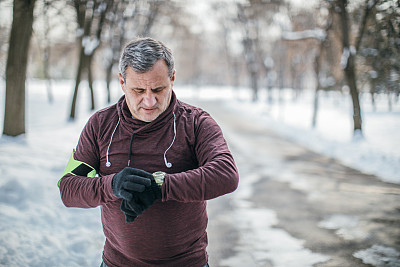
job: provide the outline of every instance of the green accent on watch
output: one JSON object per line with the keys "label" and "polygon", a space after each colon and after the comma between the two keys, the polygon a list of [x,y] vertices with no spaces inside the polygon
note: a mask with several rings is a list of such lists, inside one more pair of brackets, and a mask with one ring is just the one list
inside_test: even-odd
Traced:
{"label": "green accent on watch", "polygon": [[57,184],[59,188],[61,180],[63,176],[69,173],[74,175],[91,177],[95,177],[96,173],[95,169],[89,165],[83,162],[74,159],[74,157],[75,150],[74,148],[68,163],[60,179]]}
{"label": "green accent on watch", "polygon": [[163,185],[166,174],[166,173],[161,171],[157,171],[152,174],[156,183],[161,187]]}

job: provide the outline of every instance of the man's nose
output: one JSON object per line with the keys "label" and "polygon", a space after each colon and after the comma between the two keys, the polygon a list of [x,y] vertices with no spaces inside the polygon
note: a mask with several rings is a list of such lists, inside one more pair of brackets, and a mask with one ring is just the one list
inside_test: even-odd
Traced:
{"label": "man's nose", "polygon": [[157,102],[155,94],[150,91],[151,92],[146,92],[144,96],[143,102],[146,107],[150,108],[154,106],[155,106],[156,102]]}

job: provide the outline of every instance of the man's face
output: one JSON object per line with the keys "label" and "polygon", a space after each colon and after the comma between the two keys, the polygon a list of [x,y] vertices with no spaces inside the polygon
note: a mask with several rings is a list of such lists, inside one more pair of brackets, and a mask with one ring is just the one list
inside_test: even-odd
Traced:
{"label": "man's face", "polygon": [[173,85],[175,77],[175,70],[171,78],[168,76],[168,68],[164,60],[158,60],[150,71],[143,73],[137,73],[130,67],[127,68],[126,73],[126,79],[124,80],[121,74],[119,74],[120,84],[125,95],[128,107],[133,117],[142,121],[150,122],[157,118],[160,114],[168,108],[171,98]]}

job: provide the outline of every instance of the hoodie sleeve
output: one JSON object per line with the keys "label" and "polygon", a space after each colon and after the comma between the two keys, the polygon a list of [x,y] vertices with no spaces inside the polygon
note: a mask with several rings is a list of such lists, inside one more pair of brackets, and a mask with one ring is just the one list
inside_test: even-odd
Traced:
{"label": "hoodie sleeve", "polygon": [[[63,176],[60,182],[59,187],[61,198],[65,206],[70,207],[90,208],[98,206],[117,199],[112,190],[112,179],[114,175],[98,176],[92,178],[90,177],[75,175],[69,173]],[[84,162],[94,168],[98,173],[99,167],[99,149],[97,143],[99,130],[97,129],[99,125],[98,118],[95,113],[89,120],[82,132],[74,155],[74,159]]]}
{"label": "hoodie sleeve", "polygon": [[194,149],[200,167],[185,172],[173,174],[167,174],[164,184],[162,188],[163,192],[163,201],[173,200],[184,202],[191,202],[207,200],[215,198],[225,194],[233,192],[237,188],[239,180],[239,175],[233,157],[223,136],[221,129],[212,117],[203,111],[195,122],[195,127],[194,131],[196,142]]}

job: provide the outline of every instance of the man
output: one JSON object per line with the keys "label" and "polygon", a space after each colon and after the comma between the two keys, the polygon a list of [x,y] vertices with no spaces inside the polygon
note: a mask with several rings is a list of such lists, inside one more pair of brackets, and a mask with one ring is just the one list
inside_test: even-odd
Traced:
{"label": "man", "polygon": [[207,222],[206,201],[234,191],[238,185],[238,174],[234,161],[217,123],[204,111],[177,100],[173,90],[175,78],[174,61],[170,50],[160,42],[150,38],[138,38],[129,43],[124,49],[121,55],[119,81],[124,94],[116,104],[95,113],[89,120],[82,132],[76,149],[73,153],[59,184],[62,201],[68,207],[76,207],[87,208],[101,206],[103,227],[106,238],[103,254],[103,266],[208,266],[207,243]]}

